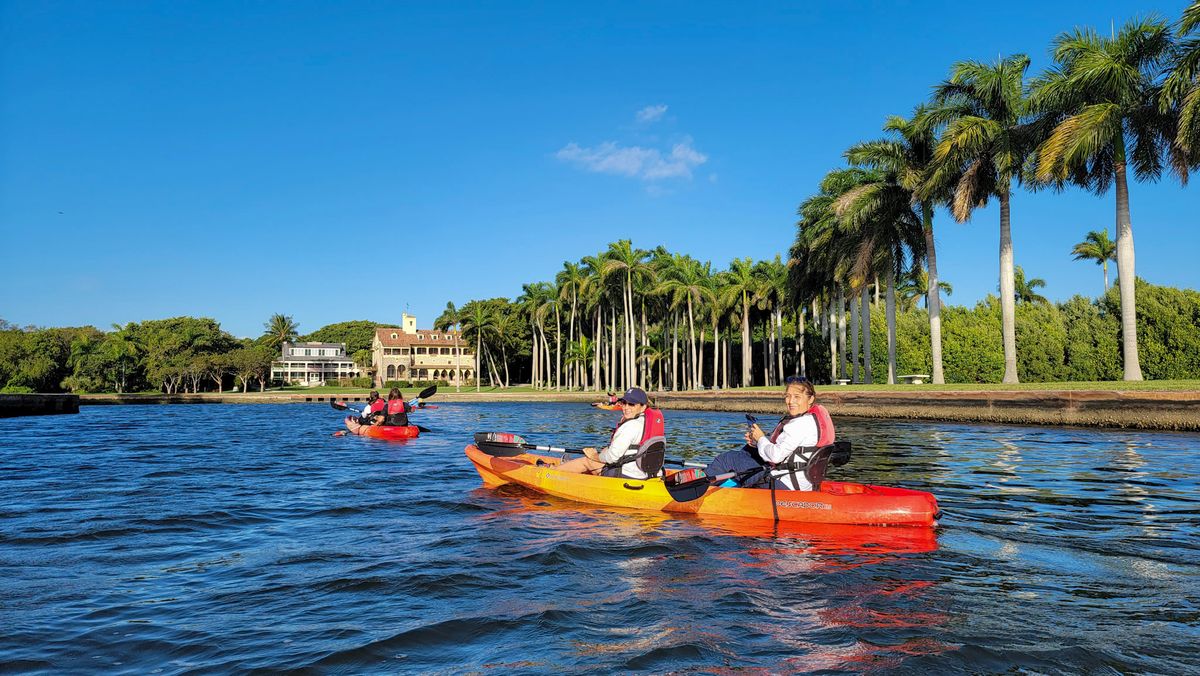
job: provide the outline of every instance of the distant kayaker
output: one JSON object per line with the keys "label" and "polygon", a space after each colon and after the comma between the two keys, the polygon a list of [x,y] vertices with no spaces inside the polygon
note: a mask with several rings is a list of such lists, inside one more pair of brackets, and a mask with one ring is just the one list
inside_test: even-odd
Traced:
{"label": "distant kayaker", "polygon": [[[591,447],[582,449],[585,456],[558,465],[556,469],[563,472],[597,474],[602,476],[644,479],[648,477],[634,457],[644,441],[646,429],[646,413],[649,401],[646,392],[640,388],[630,388],[617,402],[622,409],[622,417],[611,436],[609,445],[601,450]],[[661,428],[661,415],[659,413],[657,426]],[[663,434],[660,429],[654,431],[659,435]]]}
{"label": "distant kayaker", "polygon": [[[744,487],[768,487],[773,478],[776,482],[776,487],[782,489],[809,490],[813,488],[800,468],[815,454],[819,443],[824,435],[832,444],[833,428],[826,411],[815,404],[816,394],[812,383],[803,377],[795,376],[786,379],[784,400],[787,412],[769,436],[755,423],[745,434],[746,447],[721,454],[706,467],[706,474],[713,476],[730,472],[743,473],[758,469],[762,471],[743,480],[740,485]],[[828,428],[826,435],[822,434],[822,424]]]}
{"label": "distant kayaker", "polygon": [[398,388],[393,388],[389,391],[388,400],[383,408],[384,418],[381,424],[387,426],[407,426],[410,424],[408,418],[408,413],[413,410],[413,406],[404,400],[402,394]]}
{"label": "distant kayaker", "polygon": [[386,403],[380,396],[379,392],[375,390],[371,390],[368,397],[367,404],[362,413],[359,419],[359,424],[364,425],[376,424],[376,417],[381,417]]}

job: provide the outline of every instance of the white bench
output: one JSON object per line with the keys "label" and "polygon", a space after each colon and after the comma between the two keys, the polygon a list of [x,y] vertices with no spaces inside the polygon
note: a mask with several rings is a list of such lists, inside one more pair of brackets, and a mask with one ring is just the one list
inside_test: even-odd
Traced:
{"label": "white bench", "polygon": [[834,382],[835,385],[848,385],[851,383],[851,379],[835,379]]}
{"label": "white bench", "polygon": [[931,377],[927,374],[911,374],[909,375],[904,375],[896,376],[901,380],[903,380],[915,385],[919,385],[925,383],[923,382]]}

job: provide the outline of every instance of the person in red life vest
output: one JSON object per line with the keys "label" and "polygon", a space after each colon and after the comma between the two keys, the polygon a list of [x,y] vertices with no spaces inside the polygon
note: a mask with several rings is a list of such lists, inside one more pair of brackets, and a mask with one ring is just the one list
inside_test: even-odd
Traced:
{"label": "person in red life vest", "polygon": [[389,391],[388,400],[383,410],[384,419],[381,424],[387,426],[409,426],[409,422],[407,414],[415,409],[412,405],[404,400],[402,394],[398,388],[393,388]]}
{"label": "person in red life vest", "polygon": [[371,390],[367,401],[367,405],[363,410],[359,418],[359,424],[364,425],[375,424],[377,416],[382,416],[386,402],[380,397],[379,392],[375,390]]}
{"label": "person in red life vest", "polygon": [[756,469],[762,470],[743,479],[740,485],[744,487],[769,487],[774,480],[777,488],[806,491],[813,489],[803,473],[803,467],[815,454],[819,447],[833,443],[834,432],[832,422],[826,410],[815,402],[816,397],[815,388],[806,378],[795,376],[786,379],[784,400],[787,412],[769,436],[756,423],[745,433],[746,447],[721,454],[706,467],[705,472],[710,476],[731,472],[742,474]]}
{"label": "person in red life vest", "polygon": [[559,464],[556,469],[563,472],[598,474],[603,476],[648,479],[649,473],[640,465],[638,452],[647,440],[663,437],[663,418],[660,411],[648,408],[649,401],[645,390],[635,387],[629,389],[618,401],[622,409],[622,417],[611,436],[609,445],[601,450],[591,447],[583,449],[584,457]]}

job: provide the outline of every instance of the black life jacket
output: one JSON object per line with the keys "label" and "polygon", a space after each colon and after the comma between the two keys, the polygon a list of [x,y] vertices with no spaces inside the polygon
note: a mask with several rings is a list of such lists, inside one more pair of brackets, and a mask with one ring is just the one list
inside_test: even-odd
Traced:
{"label": "black life jacket", "polygon": [[386,426],[406,426],[410,425],[407,414],[412,408],[402,399],[396,399],[394,400],[389,400],[383,410],[385,417],[382,424]]}
{"label": "black life jacket", "polygon": [[626,453],[613,462],[605,464],[605,468],[618,468],[632,462],[636,463],[637,467],[649,477],[657,476],[661,472],[665,454],[665,421],[661,410],[648,408],[643,413],[632,419],[619,421],[610,438],[610,445],[617,431],[624,423],[643,418],[643,433],[640,441],[626,449]]}

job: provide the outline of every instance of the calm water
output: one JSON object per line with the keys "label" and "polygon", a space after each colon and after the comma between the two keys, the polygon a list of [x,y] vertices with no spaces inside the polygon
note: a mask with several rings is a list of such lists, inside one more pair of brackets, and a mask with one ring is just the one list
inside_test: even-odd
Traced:
{"label": "calm water", "polygon": [[[556,673],[767,671],[1039,673],[1197,672],[1200,637],[1200,435],[839,420],[839,435],[856,441],[855,459],[830,477],[932,490],[946,514],[940,529],[814,529],[588,507],[511,488],[486,491],[461,452],[472,431],[520,431],[536,442],[595,444],[617,415],[576,404],[445,404],[417,420],[435,431],[407,443],[331,437],[341,420],[327,405],[85,407],[79,416],[0,420],[0,671],[150,673],[305,670],[317,672]],[[702,458],[740,443],[739,415],[668,411],[667,424],[675,456]]]}

